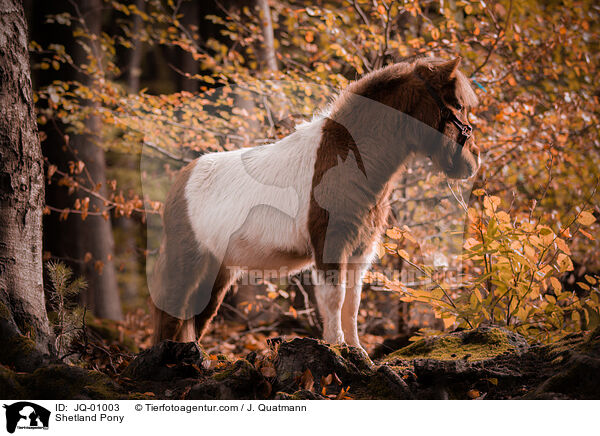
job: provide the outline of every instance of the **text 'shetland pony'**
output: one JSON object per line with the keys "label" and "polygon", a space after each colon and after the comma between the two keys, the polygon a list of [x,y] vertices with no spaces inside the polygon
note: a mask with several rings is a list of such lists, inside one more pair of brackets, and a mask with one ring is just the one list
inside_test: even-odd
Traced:
{"label": "text 'shetland pony'", "polygon": [[167,198],[164,211],[164,237],[150,286],[154,305],[154,340],[194,341],[203,336],[229,288],[244,270],[277,270],[284,268],[291,273],[312,267],[318,308],[323,320],[323,339],[330,343],[344,343],[358,348],[357,320],[363,275],[371,263],[376,243],[385,229],[389,208],[388,200],[393,180],[411,154],[429,156],[436,167],[452,178],[469,178],[479,168],[479,151],[474,142],[467,119],[467,109],[478,101],[467,79],[457,68],[460,60],[445,61],[426,57],[412,63],[398,63],[368,74],[343,90],[325,114],[297,127],[294,133],[273,144],[247,149],[203,155],[181,170]]}

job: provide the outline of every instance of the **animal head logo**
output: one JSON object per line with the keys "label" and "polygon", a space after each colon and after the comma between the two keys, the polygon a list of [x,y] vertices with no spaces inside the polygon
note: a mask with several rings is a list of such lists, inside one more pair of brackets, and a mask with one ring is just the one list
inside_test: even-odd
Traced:
{"label": "animal head logo", "polygon": [[49,425],[49,421],[51,412],[43,407],[31,402],[22,401],[8,405],[4,405],[6,417],[6,428],[9,433],[14,433],[17,428],[22,429],[47,429]]}

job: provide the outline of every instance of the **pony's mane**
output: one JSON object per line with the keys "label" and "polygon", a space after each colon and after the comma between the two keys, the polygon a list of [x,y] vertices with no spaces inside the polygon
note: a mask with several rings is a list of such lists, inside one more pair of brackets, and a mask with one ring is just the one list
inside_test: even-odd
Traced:
{"label": "pony's mane", "polygon": [[[476,107],[478,104],[478,98],[471,85],[470,81],[460,69],[456,69],[454,75],[456,91],[457,96],[462,105],[468,108]],[[413,64],[412,72],[417,66],[424,66],[431,70],[432,70],[437,66],[448,61],[440,58],[427,57],[416,60]]]}
{"label": "pony's mane", "polygon": [[[415,70],[423,68],[433,72],[439,66],[447,62],[447,60],[431,57],[424,57],[410,62],[404,62],[393,64],[367,74],[360,79],[352,83],[344,90],[340,94],[338,99],[331,105],[334,109],[339,107],[344,104],[345,97],[351,94],[359,95],[376,100],[380,100],[396,86],[405,83],[411,87],[411,81],[422,80],[415,74]],[[457,68],[452,76],[455,81],[456,95],[460,103],[466,107],[473,107],[477,105],[478,101],[477,97],[471,86],[469,79]],[[445,83],[430,83],[434,86],[441,86],[446,85]]]}

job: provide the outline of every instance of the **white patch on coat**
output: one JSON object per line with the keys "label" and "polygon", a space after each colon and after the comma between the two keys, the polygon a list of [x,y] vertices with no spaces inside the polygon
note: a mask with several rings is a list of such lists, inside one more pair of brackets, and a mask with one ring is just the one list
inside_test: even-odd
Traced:
{"label": "white patch on coat", "polygon": [[224,260],[227,265],[248,268],[279,268],[280,265],[266,265],[259,262],[278,252],[310,253],[310,238],[308,232],[308,217],[311,188],[317,150],[321,140],[324,117],[297,126],[296,131],[276,143],[233,151],[207,154],[196,161],[185,190],[189,217],[194,235],[202,250],[210,250],[217,259]]}

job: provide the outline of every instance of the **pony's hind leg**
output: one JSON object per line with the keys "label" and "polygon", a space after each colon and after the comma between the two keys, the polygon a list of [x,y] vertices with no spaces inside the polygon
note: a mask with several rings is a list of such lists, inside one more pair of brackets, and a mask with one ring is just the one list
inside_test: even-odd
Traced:
{"label": "pony's hind leg", "polygon": [[207,331],[220,306],[221,305],[228,290],[236,279],[236,275],[232,272],[221,266],[218,272],[215,279],[201,283],[196,292],[200,297],[210,292],[210,298],[203,311],[194,317],[194,324],[197,337],[201,339]]}
{"label": "pony's hind leg", "polygon": [[[184,342],[196,341],[196,337],[192,318],[185,315],[188,296],[195,289],[198,278],[197,273],[196,263],[190,264],[193,259],[183,260],[184,254],[165,244],[165,248],[161,248],[152,279],[152,283],[149,283],[151,291],[151,309],[153,325],[153,344],[167,339]],[[179,318],[171,314],[180,314]]]}
{"label": "pony's hind leg", "polygon": [[181,342],[191,342],[196,340],[196,336],[194,327],[193,320],[183,320],[168,314],[157,307],[152,302],[152,316],[154,329],[153,338],[153,343],[155,344],[165,339],[169,339]]}

